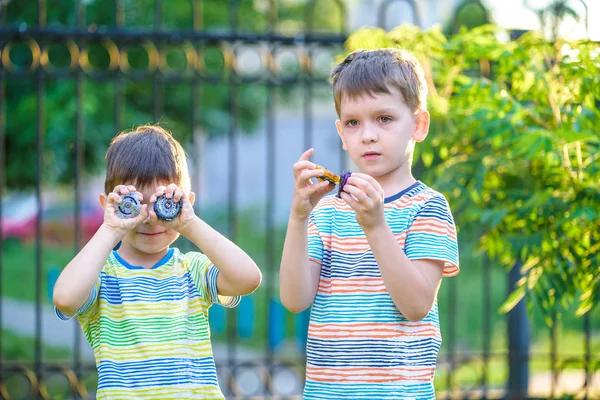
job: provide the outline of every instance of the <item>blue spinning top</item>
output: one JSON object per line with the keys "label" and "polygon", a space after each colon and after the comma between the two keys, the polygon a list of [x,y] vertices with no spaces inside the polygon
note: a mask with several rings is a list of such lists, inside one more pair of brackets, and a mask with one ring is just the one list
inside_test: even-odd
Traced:
{"label": "blue spinning top", "polygon": [[182,205],[182,200],[175,202],[172,198],[168,198],[164,195],[157,199],[154,205],[154,210],[158,218],[165,221],[170,221],[174,219],[179,213],[181,209]]}
{"label": "blue spinning top", "polygon": [[116,211],[117,217],[123,219],[134,218],[140,214],[141,209],[141,205],[139,201],[135,195],[130,194],[128,195],[121,196],[121,203],[116,203]]}

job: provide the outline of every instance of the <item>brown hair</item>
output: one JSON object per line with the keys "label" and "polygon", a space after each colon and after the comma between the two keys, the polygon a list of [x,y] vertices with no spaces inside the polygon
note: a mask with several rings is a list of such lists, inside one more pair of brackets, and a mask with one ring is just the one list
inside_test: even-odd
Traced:
{"label": "brown hair", "polygon": [[346,57],[343,61],[333,68],[331,75],[335,105],[338,116],[340,116],[341,101],[344,96],[354,99],[365,94],[372,95],[384,93],[389,94],[392,86],[401,92],[404,101],[413,113],[426,108],[427,87],[423,69],[417,60],[411,52],[403,49],[384,48],[375,50],[357,50]]}
{"label": "brown hair", "polygon": [[174,182],[188,193],[191,188],[185,153],[179,142],[173,138],[170,132],[157,125],[143,125],[134,130],[119,133],[111,142],[106,154],[107,168],[105,182],[105,193],[107,194],[113,191],[116,186],[122,184],[132,184],[139,188],[161,182]]}

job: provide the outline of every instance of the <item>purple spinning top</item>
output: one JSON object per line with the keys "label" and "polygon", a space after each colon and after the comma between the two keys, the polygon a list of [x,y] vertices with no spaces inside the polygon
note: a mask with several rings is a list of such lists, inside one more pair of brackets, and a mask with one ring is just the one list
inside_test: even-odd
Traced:
{"label": "purple spinning top", "polygon": [[164,195],[157,199],[154,205],[154,210],[158,218],[165,221],[170,221],[174,219],[179,213],[181,209],[182,205],[182,200],[175,202],[172,198],[168,198]]}
{"label": "purple spinning top", "polygon": [[344,190],[343,189],[348,179],[351,175],[351,172],[345,172],[341,178],[339,186],[337,195],[336,196],[337,198],[341,198],[341,194]]}

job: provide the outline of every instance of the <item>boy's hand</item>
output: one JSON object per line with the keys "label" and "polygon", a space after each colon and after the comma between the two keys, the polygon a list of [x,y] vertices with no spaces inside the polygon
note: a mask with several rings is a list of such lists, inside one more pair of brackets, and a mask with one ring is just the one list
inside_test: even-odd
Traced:
{"label": "boy's hand", "polygon": [[104,209],[104,225],[112,230],[116,231],[119,235],[124,236],[127,232],[136,228],[140,224],[149,216],[148,212],[147,205],[141,205],[140,214],[133,218],[123,219],[117,216],[116,204],[118,204],[122,202],[121,196],[135,193],[138,197],[138,199],[141,203],[142,196],[133,185],[118,185],[106,198]]}
{"label": "boy's hand", "polygon": [[348,180],[341,195],[342,199],[356,212],[356,218],[358,223],[364,232],[381,224],[385,224],[384,207],[384,194],[383,190],[376,180],[368,175],[360,173],[353,173]]}
{"label": "boy's hand", "polygon": [[[188,196],[183,189],[179,188],[176,184],[173,183],[168,186],[159,186],[149,200],[149,207],[148,211],[150,224],[158,224],[177,231],[180,232],[186,226],[196,218],[194,210]],[[168,198],[172,198],[175,203],[182,201],[182,206],[178,215],[171,221],[166,221],[159,219],[154,210],[154,205],[159,197],[160,197],[164,194]]]}
{"label": "boy's hand", "polygon": [[313,183],[310,178],[314,178],[324,175],[324,170],[316,169],[315,164],[307,160],[314,152],[312,148],[303,153],[297,162],[293,166],[295,182],[294,193],[292,201],[291,215],[295,218],[303,220],[308,218],[310,213],[314,207],[322,197],[333,190],[335,186],[330,185],[328,181]]}

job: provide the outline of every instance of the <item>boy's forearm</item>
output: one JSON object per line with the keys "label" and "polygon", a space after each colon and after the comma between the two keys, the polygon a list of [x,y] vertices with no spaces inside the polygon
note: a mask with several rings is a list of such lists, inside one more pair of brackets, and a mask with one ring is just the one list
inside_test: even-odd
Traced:
{"label": "boy's forearm", "polygon": [[198,217],[194,217],[196,218],[179,232],[189,240],[203,252],[219,270],[219,281],[224,283],[219,286],[219,294],[232,296],[235,295],[243,295],[251,293],[259,287],[262,278],[261,273],[255,262],[240,248]]}
{"label": "boy's forearm", "polygon": [[96,282],[107,259],[111,251],[118,243],[121,239],[122,235],[102,225],[91,239],[69,264],[64,268],[56,282],[53,291],[53,301],[57,308],[64,312],[73,313],[77,311],[88,299],[92,288]]}
{"label": "boy's forearm", "polygon": [[291,217],[289,218],[280,267],[280,297],[283,305],[289,310],[296,313],[307,309],[312,303],[316,294],[318,283],[315,285],[314,278],[309,263],[307,237],[307,221]]}
{"label": "boy's forearm", "polygon": [[401,313],[409,320],[420,320],[427,315],[433,304],[436,294],[436,283],[428,281],[426,277],[406,255],[398,243],[389,227],[386,223],[365,233],[378,265],[385,285],[394,303]]}

